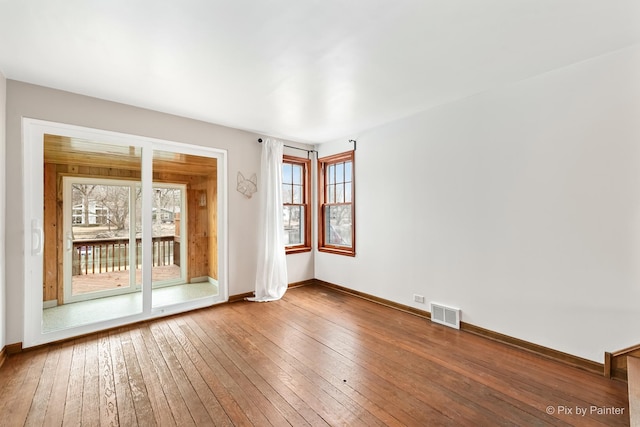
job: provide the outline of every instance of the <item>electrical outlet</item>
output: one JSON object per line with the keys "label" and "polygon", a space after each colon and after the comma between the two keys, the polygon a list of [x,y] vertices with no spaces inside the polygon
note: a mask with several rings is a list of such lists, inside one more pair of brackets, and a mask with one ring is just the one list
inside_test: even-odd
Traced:
{"label": "electrical outlet", "polygon": [[413,296],[414,301],[420,303],[424,304],[425,302],[425,297],[421,295],[415,294]]}

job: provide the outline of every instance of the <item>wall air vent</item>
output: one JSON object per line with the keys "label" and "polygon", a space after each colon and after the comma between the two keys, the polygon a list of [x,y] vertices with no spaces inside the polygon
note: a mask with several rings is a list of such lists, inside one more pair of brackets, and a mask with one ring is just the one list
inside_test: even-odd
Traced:
{"label": "wall air vent", "polygon": [[451,307],[436,303],[430,302],[431,312],[431,320],[436,323],[442,324],[456,329],[460,329],[460,309]]}

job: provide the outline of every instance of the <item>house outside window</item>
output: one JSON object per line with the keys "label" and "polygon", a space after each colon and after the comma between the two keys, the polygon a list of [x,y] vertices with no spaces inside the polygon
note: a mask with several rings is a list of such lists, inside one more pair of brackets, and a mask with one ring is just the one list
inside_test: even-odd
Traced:
{"label": "house outside window", "polygon": [[105,225],[109,223],[110,217],[109,208],[97,204],[93,201],[90,201],[88,207],[83,204],[73,205],[72,222],[75,225],[91,226],[100,225]]}
{"label": "house outside window", "polygon": [[339,154],[318,159],[319,187],[319,220],[318,251],[327,252],[351,256],[355,256],[355,207],[354,150]]}
{"label": "house outside window", "polygon": [[310,196],[309,192],[310,188],[310,160],[286,155],[283,157],[282,172],[283,184],[282,182],[283,216],[286,254],[303,252],[307,252],[311,250],[311,239],[310,235],[311,215],[309,204]]}

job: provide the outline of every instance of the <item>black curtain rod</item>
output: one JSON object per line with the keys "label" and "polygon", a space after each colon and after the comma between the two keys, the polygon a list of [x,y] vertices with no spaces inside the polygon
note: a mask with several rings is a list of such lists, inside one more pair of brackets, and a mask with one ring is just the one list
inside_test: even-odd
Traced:
{"label": "black curtain rod", "polygon": [[[301,148],[293,146],[287,145],[285,143],[284,147],[285,147],[298,150],[307,152],[307,154],[312,153],[317,153],[317,151],[313,150],[308,150]],[[258,142],[261,143],[263,142],[262,138],[260,138],[259,137]]]}

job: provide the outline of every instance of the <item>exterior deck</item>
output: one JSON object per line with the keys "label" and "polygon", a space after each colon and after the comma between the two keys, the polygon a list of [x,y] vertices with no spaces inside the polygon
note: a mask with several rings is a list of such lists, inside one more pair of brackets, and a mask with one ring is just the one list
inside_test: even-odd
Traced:
{"label": "exterior deck", "polygon": [[[129,280],[129,270],[122,270],[118,271],[110,271],[101,273],[91,274],[76,275],[72,277],[72,284],[73,294],[75,295],[99,291],[115,289],[128,286]],[[165,265],[163,266],[154,266],[152,270],[152,276],[154,282],[178,278],[180,277],[180,267],[176,265]],[[141,269],[136,269],[136,283],[142,283],[141,273]]]}

